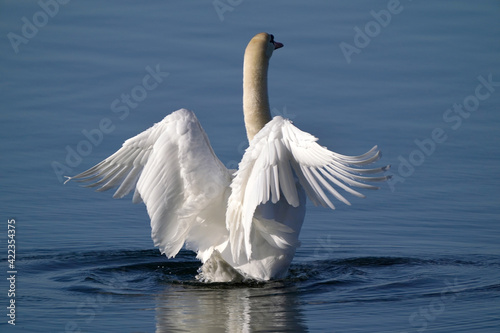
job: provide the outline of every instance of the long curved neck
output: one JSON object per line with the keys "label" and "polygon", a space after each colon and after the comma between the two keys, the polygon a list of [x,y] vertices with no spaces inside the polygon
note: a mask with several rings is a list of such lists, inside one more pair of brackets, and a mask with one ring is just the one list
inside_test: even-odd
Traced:
{"label": "long curved neck", "polygon": [[267,78],[269,59],[265,57],[264,52],[253,52],[249,45],[245,53],[244,60],[243,83],[243,105],[244,117],[248,140],[251,141],[257,132],[259,132],[271,118],[267,87]]}

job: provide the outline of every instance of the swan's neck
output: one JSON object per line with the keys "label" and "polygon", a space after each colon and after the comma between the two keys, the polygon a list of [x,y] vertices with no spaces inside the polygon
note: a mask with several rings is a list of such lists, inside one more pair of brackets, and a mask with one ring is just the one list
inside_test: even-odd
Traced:
{"label": "swan's neck", "polygon": [[263,52],[252,52],[249,46],[245,52],[243,78],[243,101],[244,119],[249,142],[252,140],[256,133],[260,131],[271,118],[267,87],[267,77],[269,60]]}

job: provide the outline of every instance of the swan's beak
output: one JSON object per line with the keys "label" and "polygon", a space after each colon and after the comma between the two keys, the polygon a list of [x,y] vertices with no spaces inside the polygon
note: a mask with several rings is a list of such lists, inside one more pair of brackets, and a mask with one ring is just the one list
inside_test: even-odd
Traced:
{"label": "swan's beak", "polygon": [[274,41],[273,44],[274,44],[274,48],[275,50],[280,48],[284,46],[285,45],[279,42]]}

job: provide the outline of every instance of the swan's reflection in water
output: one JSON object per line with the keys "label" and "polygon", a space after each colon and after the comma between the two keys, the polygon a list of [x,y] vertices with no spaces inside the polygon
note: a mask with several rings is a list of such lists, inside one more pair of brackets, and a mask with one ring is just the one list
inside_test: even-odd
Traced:
{"label": "swan's reflection in water", "polygon": [[245,286],[211,285],[169,285],[162,294],[157,297],[156,316],[156,333],[177,332],[226,332],[230,333],[237,332],[253,332],[257,331],[280,332],[307,332],[308,330],[303,321],[303,317],[300,312],[300,306],[297,301],[295,289],[283,288],[277,283],[254,287]]}

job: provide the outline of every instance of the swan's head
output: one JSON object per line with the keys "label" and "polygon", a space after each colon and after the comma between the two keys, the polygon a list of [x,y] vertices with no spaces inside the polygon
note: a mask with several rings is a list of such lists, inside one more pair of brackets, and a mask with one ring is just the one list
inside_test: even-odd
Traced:
{"label": "swan's head", "polygon": [[247,47],[246,52],[256,55],[264,56],[267,60],[271,57],[274,50],[283,47],[284,45],[274,40],[274,36],[272,34],[264,33],[259,33],[252,38]]}

